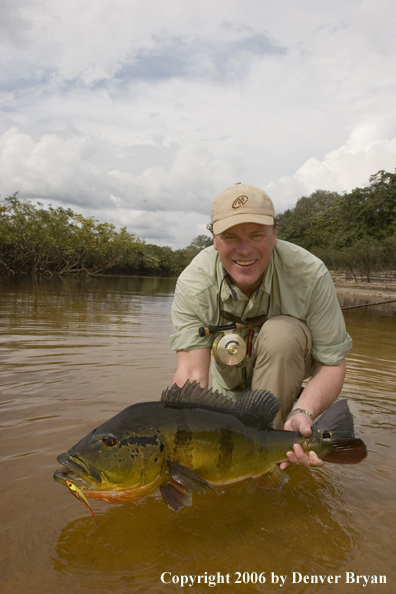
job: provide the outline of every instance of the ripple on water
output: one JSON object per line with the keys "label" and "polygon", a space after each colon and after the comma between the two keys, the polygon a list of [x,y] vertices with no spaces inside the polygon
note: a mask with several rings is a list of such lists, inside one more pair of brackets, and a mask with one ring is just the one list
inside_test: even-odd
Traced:
{"label": "ripple on water", "polygon": [[[132,402],[157,399],[172,377],[176,357],[168,348],[171,296],[163,299],[151,294],[147,300],[123,285],[122,292],[109,291],[104,278],[88,285],[98,288],[95,295],[66,290],[35,294],[36,288],[18,303],[4,291],[0,294],[0,331],[4,339],[1,350],[2,376],[2,479],[0,485],[3,514],[0,529],[0,562],[3,591],[12,594],[31,592],[123,593],[172,592],[176,588],[161,585],[160,573],[189,574],[248,572],[309,573],[340,573],[344,571],[387,574],[389,582],[396,577],[393,566],[396,501],[394,495],[396,456],[394,445],[396,368],[395,319],[346,315],[354,343],[348,362],[348,373],[344,391],[354,416],[356,434],[367,442],[370,456],[360,465],[349,467],[330,465],[315,470],[288,468],[290,479],[280,493],[264,493],[247,481],[204,495],[194,495],[193,506],[175,514],[157,494],[139,502],[117,506],[90,501],[100,524],[98,529],[86,508],[52,479],[57,454],[69,448],[90,430]],[[264,586],[242,585],[214,589],[221,592],[264,592]],[[293,594],[317,591],[297,584],[293,586]],[[207,587],[194,591],[207,592]]]}
{"label": "ripple on water", "polygon": [[223,572],[269,570],[286,572],[290,570],[290,555],[292,550],[294,567],[305,567],[314,563],[334,570],[341,559],[355,548],[359,540],[349,514],[344,508],[345,487],[334,479],[331,472],[314,472],[297,469],[281,493],[265,493],[246,482],[228,487],[221,494],[211,493],[194,497],[194,507],[184,509],[177,514],[168,509],[159,496],[150,497],[138,503],[106,508],[101,503],[98,515],[99,529],[95,527],[89,516],[71,521],[59,534],[56,550],[57,555],[53,559],[54,569],[61,574],[70,573],[70,561],[80,577],[84,576],[89,568],[100,576],[109,575],[143,584],[152,576],[170,570],[174,573],[217,571],[221,568]]}

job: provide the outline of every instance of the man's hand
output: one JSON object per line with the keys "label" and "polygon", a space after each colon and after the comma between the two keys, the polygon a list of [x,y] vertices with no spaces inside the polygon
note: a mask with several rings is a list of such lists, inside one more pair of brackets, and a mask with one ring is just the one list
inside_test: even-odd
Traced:
{"label": "man's hand", "polygon": [[[342,360],[337,366],[326,366],[316,361],[314,363],[314,373],[297,402],[297,407],[307,410],[313,414],[314,418],[318,417],[324,411],[335,401],[341,390],[345,376],[345,360]],[[281,462],[280,469],[285,469],[290,463],[301,466],[323,466],[325,463],[313,452],[305,453],[300,445],[294,443],[293,450],[286,453],[289,462]],[[302,414],[294,414],[286,422],[284,426],[284,430],[295,431],[300,433],[308,438],[312,433],[311,427],[313,423],[312,419],[308,415]]]}
{"label": "man's hand", "polygon": [[[308,467],[311,466],[323,466],[325,463],[318,457],[316,453],[312,451],[307,455],[299,444],[293,444],[293,450],[286,453],[288,460],[288,462],[281,463],[280,467],[283,471],[290,463],[296,465]],[[284,430],[299,432],[306,437],[309,437],[312,433],[312,421],[306,414],[294,414],[290,419],[287,420],[284,426]]]}

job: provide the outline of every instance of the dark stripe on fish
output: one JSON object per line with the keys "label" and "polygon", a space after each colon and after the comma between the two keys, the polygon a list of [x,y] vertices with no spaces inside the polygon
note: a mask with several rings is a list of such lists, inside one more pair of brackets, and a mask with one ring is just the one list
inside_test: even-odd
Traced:
{"label": "dark stripe on fish", "polygon": [[233,432],[229,429],[223,428],[220,433],[219,450],[219,454],[217,464],[218,469],[224,469],[228,468],[232,463],[234,445]]}
{"label": "dark stripe on fish", "polygon": [[160,444],[159,440],[157,436],[140,436],[134,435],[124,439],[119,443],[123,446],[132,445],[136,445],[141,447],[145,447],[148,445],[153,445],[155,446]]}
{"label": "dark stripe on fish", "polygon": [[174,441],[173,460],[177,462],[186,466],[192,465],[193,461],[193,447],[192,438],[193,436],[191,431],[183,429],[178,429],[175,434]]}

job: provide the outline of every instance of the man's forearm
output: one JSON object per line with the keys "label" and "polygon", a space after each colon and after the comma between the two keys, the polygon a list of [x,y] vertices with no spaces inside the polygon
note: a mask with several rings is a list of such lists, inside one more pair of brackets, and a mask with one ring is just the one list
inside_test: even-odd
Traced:
{"label": "man's forearm", "polygon": [[[314,419],[327,409],[335,400],[339,394],[342,388],[346,372],[345,359],[336,366],[325,366],[315,361],[315,368],[313,376],[306,386],[292,411],[297,408],[308,411]],[[285,421],[284,429],[299,432],[308,437],[311,433],[312,419],[308,416],[304,414],[294,414]]]}
{"label": "man's forearm", "polygon": [[[335,400],[341,391],[345,376],[346,369],[345,364],[345,359],[336,366],[325,366],[315,362],[315,369],[314,373],[294,407],[308,411],[315,418],[327,409]],[[292,451],[287,453],[288,462],[284,462],[279,466],[283,470],[290,463],[305,466],[322,466],[324,462],[320,460],[315,452],[305,453],[299,444],[295,444]],[[298,413],[289,417],[284,426],[284,430],[296,431],[308,437],[313,433],[311,427],[313,422],[311,418],[305,414]]]}
{"label": "man's forearm", "polygon": [[188,351],[179,351],[177,354],[178,365],[173,380],[179,387],[183,386],[187,380],[196,381],[203,387],[207,386],[209,382],[209,370],[211,351],[207,348]]}
{"label": "man's forearm", "polygon": [[296,407],[309,410],[315,418],[327,409],[335,400],[338,396],[342,388],[345,377],[346,369],[345,360],[343,360],[336,366],[326,366],[316,362],[313,376],[307,384],[298,401]]}

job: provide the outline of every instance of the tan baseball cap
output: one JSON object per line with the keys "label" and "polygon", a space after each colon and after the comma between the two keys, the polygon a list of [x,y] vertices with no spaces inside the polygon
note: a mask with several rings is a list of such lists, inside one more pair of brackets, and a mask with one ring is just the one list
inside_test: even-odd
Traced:
{"label": "tan baseball cap", "polygon": [[219,193],[214,200],[211,212],[211,220],[213,231],[216,235],[221,233],[233,226],[242,223],[255,223],[265,225],[274,225],[275,213],[274,206],[268,194],[261,189],[257,187],[238,182],[233,186],[226,189]]}

